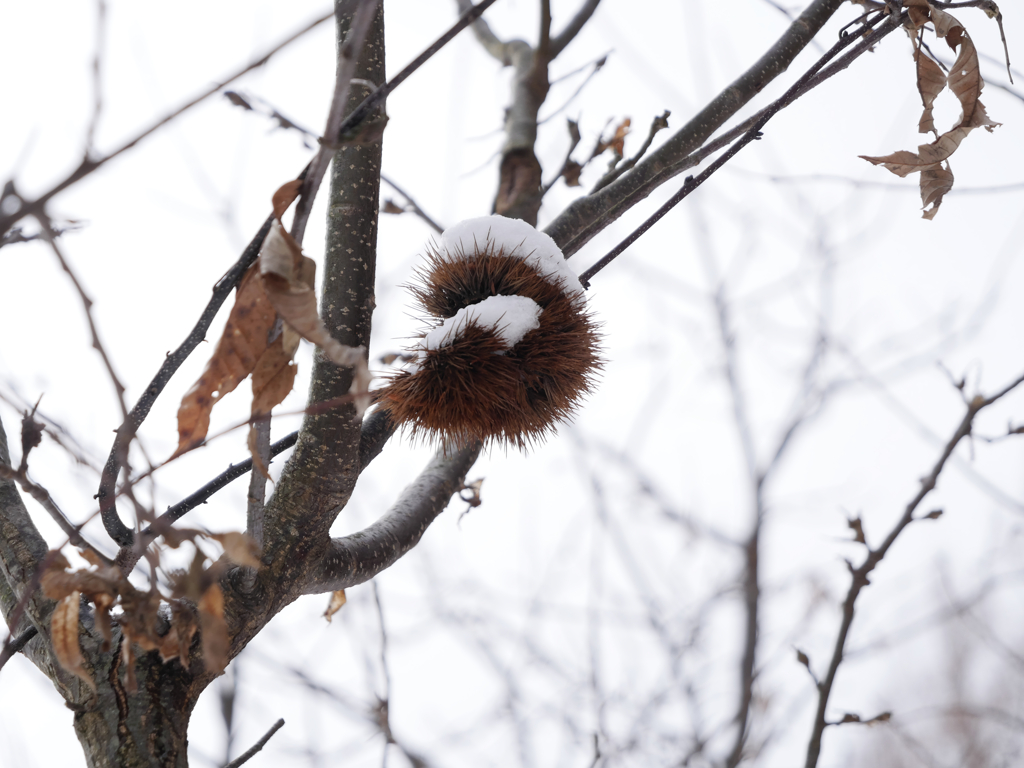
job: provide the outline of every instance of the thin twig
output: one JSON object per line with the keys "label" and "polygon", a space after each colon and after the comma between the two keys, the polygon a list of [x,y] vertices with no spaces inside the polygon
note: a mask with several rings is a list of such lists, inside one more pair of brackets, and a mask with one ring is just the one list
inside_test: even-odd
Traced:
{"label": "thin twig", "polygon": [[100,339],[92,312],[93,301],[88,296],[51,233],[53,229],[52,223],[44,211],[40,211],[35,215],[42,229],[41,234],[50,246],[78,293],[85,312],[92,340],[92,346],[97,351],[101,358],[113,385],[123,418],[127,419],[128,412],[124,397],[125,389],[114,370],[109,356]]}
{"label": "thin twig", "polygon": [[15,638],[13,635],[9,635],[3,646],[0,650],[0,669],[2,669],[9,659],[15,654],[22,650],[27,643],[38,634],[38,630],[33,626],[31,626]]}
{"label": "thin twig", "polygon": [[107,7],[105,0],[96,0],[97,10],[95,48],[92,65],[93,109],[85,140],[85,150],[86,156],[92,155],[95,135],[103,108],[102,87],[102,65],[105,42]]}
{"label": "thin twig", "polygon": [[[817,76],[824,74],[823,67],[839,53],[861,36],[852,33],[845,36],[823,56],[779,99],[766,108],[738,140],[699,175],[687,177],[682,188],[632,233],[579,277],[584,287],[588,287],[590,279],[604,268],[673,208],[723,166],[744,147],[751,142],[761,137],[760,130],[775,114],[798,97]],[[887,25],[861,41],[857,48],[857,56],[865,51],[879,39],[893,29]]]}
{"label": "thin twig", "polygon": [[211,298],[190,333],[174,352],[167,355],[161,367],[144,391],[117,433],[106,463],[97,495],[104,527],[113,540],[122,546],[130,546],[134,533],[118,517],[115,505],[115,486],[126,456],[128,446],[158,397],[174,374],[192,352],[203,340],[218,311],[258,255],[264,239],[270,229],[273,219],[271,214],[238,260],[214,286]]}
{"label": "thin twig", "polygon": [[361,0],[352,16],[350,28],[345,40],[340,46],[338,57],[339,61],[334,92],[321,145],[309,168],[302,185],[293,221],[291,233],[296,242],[301,245],[305,230],[315,197],[335,151],[333,145],[337,140],[358,60],[377,14],[380,0]]}
{"label": "thin twig", "polygon": [[870,549],[863,563],[855,568],[848,563],[851,576],[851,583],[843,605],[843,616],[836,639],[828,670],[818,686],[818,703],[814,726],[810,737],[805,768],[816,768],[820,752],[824,729],[830,724],[826,719],[825,713],[838,669],[843,659],[846,641],[854,618],[856,601],[862,589],[869,585],[869,575],[882,560],[901,533],[913,522],[924,519],[934,519],[938,516],[937,512],[916,516],[917,510],[925,498],[935,489],[939,477],[958,444],[971,434],[975,417],[980,411],[999,400],[1024,382],[1024,374],[990,397],[975,396],[967,406],[966,412],[953,435],[944,447],[940,456],[929,475],[921,479],[919,491],[907,505],[903,514],[878,548]]}
{"label": "thin twig", "polygon": [[655,135],[661,130],[669,127],[668,119],[671,114],[670,110],[665,110],[662,115],[654,118],[651,124],[648,135],[639,150],[629,160],[606,173],[597,183],[591,191],[591,194],[608,185],[628,170],[632,169],[648,150],[653,142]]}
{"label": "thin twig", "polygon": [[333,10],[293,33],[242,68],[158,120],[112,152],[98,159],[86,157],[75,170],[49,190],[32,201],[22,202],[18,209],[6,215],[0,216],[0,234],[7,232],[15,223],[25,217],[42,211],[46,203],[56,195],[76,183],[121,154],[130,149],[156,131],[247,73],[264,65],[271,57],[321,24],[333,18]]}
{"label": "thin twig", "polygon": [[449,30],[440,37],[392,79],[379,87],[348,115],[339,128],[339,132],[342,137],[360,124],[381,103],[386,100],[387,96],[405,80],[456,36],[460,32],[479,18],[484,11],[496,2],[496,0],[483,0],[476,5],[469,8]]}
{"label": "thin twig", "polygon": [[248,750],[234,760],[224,766],[224,768],[238,768],[262,750],[273,735],[284,726],[285,720],[281,718]]}
{"label": "thin twig", "polygon": [[408,193],[389,178],[381,173],[381,179],[404,197],[412,212],[422,219],[433,229],[439,234],[443,234],[444,228],[428,215]]}
{"label": "thin twig", "polygon": [[113,562],[81,535],[79,527],[72,524],[55,502],[47,489],[30,480],[25,469],[17,470],[0,462],[0,478],[16,481],[24,491],[39,503],[67,536],[70,543],[77,547],[90,550],[109,565]]}

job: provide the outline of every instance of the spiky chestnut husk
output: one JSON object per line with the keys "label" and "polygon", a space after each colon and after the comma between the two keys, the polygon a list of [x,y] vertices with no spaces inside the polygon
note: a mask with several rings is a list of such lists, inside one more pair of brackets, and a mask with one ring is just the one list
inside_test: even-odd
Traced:
{"label": "spiky chestnut husk", "polygon": [[417,271],[411,293],[436,326],[462,309],[478,304],[491,296],[525,296],[540,306],[539,323],[509,349],[494,328],[468,322],[442,346],[428,350],[422,340],[413,351],[418,357],[414,369],[396,373],[387,385],[376,393],[376,399],[396,423],[405,424],[413,434],[464,444],[476,441],[525,448],[542,440],[559,422],[568,420],[590,390],[601,365],[598,335],[581,291],[556,276],[542,276],[521,254],[521,242],[496,242],[488,237],[482,244],[474,242],[471,249],[435,247],[428,251],[426,265]]}

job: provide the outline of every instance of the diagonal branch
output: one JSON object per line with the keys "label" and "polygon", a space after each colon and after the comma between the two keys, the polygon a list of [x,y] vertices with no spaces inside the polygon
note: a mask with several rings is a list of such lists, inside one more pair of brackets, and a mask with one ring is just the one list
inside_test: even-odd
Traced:
{"label": "diagonal branch", "polygon": [[855,568],[850,563],[851,583],[842,608],[842,619],[827,672],[818,685],[818,702],[805,764],[806,768],[816,768],[819,758],[824,730],[829,723],[826,719],[826,710],[839,666],[843,661],[846,641],[855,615],[855,605],[860,592],[870,584],[869,576],[885,556],[902,532],[913,522],[925,519],[936,519],[941,511],[918,515],[917,511],[924,500],[935,488],[943,469],[961,440],[971,435],[974,421],[978,413],[1024,383],[1024,374],[990,397],[978,395],[967,404],[967,410],[953,435],[945,445],[939,458],[928,475],[921,479],[919,491],[907,505],[902,515],[879,546],[873,549],[869,548],[867,556],[862,564]]}
{"label": "diagonal branch", "polygon": [[377,12],[381,0],[360,0],[352,16],[348,32],[339,50],[335,89],[321,145],[309,168],[302,185],[291,232],[293,238],[301,245],[314,200],[334,153],[331,144],[337,139],[349,99],[352,80],[355,74],[358,60]]}
{"label": "diagonal branch", "polygon": [[550,45],[550,54],[552,58],[557,57],[564,49],[578,34],[589,20],[598,7],[600,0],[587,0],[563,31],[552,39]]}
{"label": "diagonal branch", "polygon": [[205,338],[206,333],[219,310],[246,271],[256,259],[273,220],[272,214],[264,223],[238,260],[214,286],[212,297],[188,336],[175,351],[167,355],[162,365],[118,430],[103,471],[97,496],[99,500],[102,520],[107,531],[113,540],[122,546],[130,546],[133,540],[133,531],[123,523],[117,514],[115,503],[115,488],[118,477],[127,457],[128,446],[159,396],[174,374],[191,353]]}
{"label": "diagonal branch", "polygon": [[110,161],[130,149],[153,133],[185,112],[221,90],[225,86],[233,82],[247,73],[264,65],[274,54],[333,17],[333,12],[314,20],[303,28],[292,34],[236,72],[161,118],[115,150],[97,160],[87,156],[75,170],[49,190],[32,201],[23,201],[16,210],[0,217],[0,235],[7,232],[13,225],[26,216],[41,212],[48,201],[58,194],[87,176]]}
{"label": "diagonal branch", "polygon": [[466,475],[479,455],[482,446],[478,444],[457,450],[447,446],[440,449],[414,482],[407,487],[388,513],[366,529],[343,538],[333,539],[329,549],[303,591],[308,595],[344,589],[363,583],[392,565],[416,545],[429,525],[447,506],[451,496],[463,487]]}
{"label": "diagonal branch", "polygon": [[545,230],[552,237],[567,256],[571,256],[600,231],[660,185],[684,170],[681,165],[689,155],[700,147],[730,118],[771,82],[785,71],[796,57],[843,4],[845,0],[814,0],[764,55],[717,96],[664,144],[638,164],[633,170],[596,193],[577,200],[558,216]]}

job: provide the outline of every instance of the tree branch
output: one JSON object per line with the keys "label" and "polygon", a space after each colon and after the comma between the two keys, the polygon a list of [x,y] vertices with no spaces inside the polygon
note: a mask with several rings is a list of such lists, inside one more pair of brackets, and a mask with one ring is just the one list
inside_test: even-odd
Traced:
{"label": "tree branch", "polygon": [[285,725],[285,720],[281,718],[248,750],[234,760],[224,766],[224,768],[238,768],[258,753],[268,742],[273,735]]}
{"label": "tree branch", "polygon": [[330,547],[303,593],[314,594],[345,589],[367,581],[393,564],[416,545],[429,525],[447,506],[452,495],[463,487],[466,475],[479,455],[482,446],[476,445],[457,450],[447,447],[440,449],[414,482],[407,487],[388,513],[364,530],[346,537],[332,540]]}
{"label": "tree branch", "polygon": [[355,75],[358,60],[377,12],[381,0],[356,0],[357,4],[351,16],[346,36],[338,48],[338,60],[335,88],[321,145],[310,166],[302,185],[294,217],[291,233],[297,243],[302,244],[305,230],[315,197],[334,153],[330,143],[337,141],[340,127],[348,106],[352,79]]}
{"label": "tree branch", "polygon": [[639,201],[645,198],[658,186],[684,170],[680,164],[741,108],[778,76],[782,74],[828,20],[838,11],[844,0],[814,0],[766,53],[657,150],[650,154],[631,171],[596,193],[575,201],[545,229],[569,258],[594,236]]}
{"label": "tree branch", "polygon": [[591,17],[599,5],[600,0],[586,0],[580,9],[563,31],[552,39],[550,45],[550,54],[552,58],[557,57],[564,49],[578,34]]}
{"label": "tree branch", "polygon": [[122,546],[131,546],[134,534],[118,517],[115,505],[115,488],[118,476],[127,456],[128,446],[159,396],[174,374],[195,348],[205,339],[205,335],[218,311],[247,270],[257,258],[264,239],[269,231],[273,220],[272,214],[264,223],[238,260],[214,286],[212,297],[188,336],[175,351],[167,355],[160,368],[128,415],[128,419],[119,428],[104,468],[98,493],[102,520],[105,528],[113,540]]}
{"label": "tree branch", "polygon": [[967,404],[967,410],[955,432],[945,446],[939,458],[928,475],[920,480],[920,490],[907,505],[903,514],[880,545],[874,549],[868,548],[867,556],[862,564],[855,568],[848,563],[851,574],[851,583],[843,605],[843,616],[834,646],[827,673],[818,685],[818,703],[806,758],[805,768],[816,768],[820,753],[823,734],[827,724],[825,713],[838,669],[843,660],[846,641],[854,618],[856,601],[861,591],[870,584],[869,575],[882,560],[900,535],[911,523],[924,519],[935,519],[942,513],[938,511],[919,516],[915,514],[922,502],[935,488],[940,475],[960,441],[971,434],[974,420],[978,413],[1024,383],[1023,375],[990,397],[976,396]]}
{"label": "tree branch", "polygon": [[26,216],[41,212],[48,201],[61,192],[87,176],[113,159],[130,149],[156,131],[185,112],[221,90],[225,86],[252,70],[261,67],[276,53],[332,17],[332,13],[321,17],[289,36],[238,71],[161,118],[114,151],[98,159],[86,156],[77,168],[63,180],[34,200],[26,202],[22,201],[20,206],[9,214],[0,216],[0,235],[7,232],[13,225]]}
{"label": "tree branch", "polygon": [[[33,626],[47,638],[49,633],[48,622],[55,604],[37,592],[39,567],[46,559],[48,547],[32,520],[13,482],[0,477],[0,608],[10,633],[4,646],[12,645],[14,634],[23,633]],[[9,466],[11,460],[5,431],[0,421],[0,462]],[[41,657],[33,660],[39,665],[42,661]]]}

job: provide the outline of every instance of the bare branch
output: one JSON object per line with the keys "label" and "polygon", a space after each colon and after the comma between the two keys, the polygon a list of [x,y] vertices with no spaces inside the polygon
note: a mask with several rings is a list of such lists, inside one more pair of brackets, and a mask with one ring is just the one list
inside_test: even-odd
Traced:
{"label": "bare branch", "polygon": [[590,19],[599,4],[600,0],[585,0],[583,5],[563,31],[552,39],[550,47],[551,58],[557,57],[564,49],[578,34]]}
{"label": "bare branch", "polygon": [[95,135],[103,107],[102,76],[102,64],[105,45],[107,8],[106,0],[96,0],[97,11],[95,49],[92,67],[93,109],[86,135],[85,146],[86,156],[92,155]]}
{"label": "bare branch", "polygon": [[960,441],[971,434],[974,420],[978,413],[1024,383],[1024,374],[988,398],[977,394],[967,406],[966,412],[953,435],[946,444],[939,458],[928,475],[920,480],[920,490],[907,505],[903,514],[880,545],[874,549],[870,549],[863,563],[855,568],[850,563],[851,583],[843,605],[843,616],[833,650],[828,670],[818,686],[818,703],[814,724],[808,746],[806,768],[816,768],[819,756],[824,729],[831,724],[826,719],[825,713],[838,669],[843,659],[846,641],[854,618],[856,601],[862,589],[869,585],[869,575],[882,560],[901,533],[913,522],[924,519],[935,519],[938,515],[933,513],[917,516],[916,512],[923,501],[935,488],[940,475]]}
{"label": "bare branch", "polygon": [[130,149],[156,131],[247,73],[264,65],[274,54],[333,17],[333,12],[315,20],[269,49],[244,67],[161,118],[114,151],[98,159],[86,157],[79,166],[63,180],[34,200],[24,202],[14,211],[0,217],[0,235],[8,231],[13,225],[26,216],[41,212],[48,201],[61,192],[84,178],[116,157]]}
{"label": "bare branch", "polygon": [[723,91],[657,150],[649,155],[630,172],[599,192],[575,201],[544,230],[552,237],[567,256],[571,256],[595,235],[658,186],[684,170],[680,164],[741,108],[785,70],[843,4],[843,0],[815,0],[760,59]]}
{"label": "bare branch", "polygon": [[429,525],[447,506],[450,499],[464,484],[466,475],[482,449],[480,444],[456,450],[450,447],[441,448],[414,482],[407,487],[388,513],[364,530],[346,537],[332,540],[330,548],[304,592],[309,595],[344,589],[365,582],[392,565],[416,545]]}
{"label": "bare branch", "polygon": [[439,234],[443,234],[444,228],[428,215],[408,193],[389,178],[382,174],[381,179],[406,199],[406,201],[412,212],[425,221],[433,230]]}
{"label": "bare branch", "polygon": [[[28,629],[21,621],[27,615],[31,624],[44,631],[54,604],[36,592],[39,565],[46,560],[48,547],[32,520],[13,482],[8,479],[0,479],[0,607],[11,634]],[[0,463],[9,466],[11,460],[5,430],[0,422]]]}
{"label": "bare branch", "polygon": [[248,750],[234,760],[224,766],[224,768],[238,768],[262,750],[275,733],[285,725],[285,720],[281,718]]}
{"label": "bare branch", "polygon": [[[853,34],[846,35],[837,43],[781,97],[759,113],[748,129],[744,123],[745,134],[721,155],[699,175],[687,177],[681,189],[626,238],[596,263],[580,275],[580,281],[585,287],[589,287],[589,280],[598,273],[678,204],[722,167],[744,147],[752,141],[761,138],[760,129],[777,113],[807,90],[814,81],[821,82],[829,71],[836,72],[839,65],[847,66],[852,56],[858,56],[869,49],[876,41],[893,30],[893,26],[886,26],[864,38],[852,53],[826,70],[825,65],[861,36]],[[603,221],[594,223],[602,228],[609,222]],[[553,223],[545,231],[552,236]],[[701,155],[710,149],[706,148],[693,155]],[[567,258],[574,252],[563,249]],[[624,181],[633,176],[630,174],[619,181]],[[614,184],[604,188],[608,190],[614,189]],[[658,154],[660,149],[647,158]],[[645,163],[641,163],[634,170],[638,169]],[[693,165],[700,161],[693,159]]]}
{"label": "bare branch", "polygon": [[92,346],[99,353],[115,391],[124,419],[128,419],[128,412],[124,397],[125,389],[116,375],[111,361],[100,339],[92,313],[93,302],[89,297],[68,263],[52,234],[53,226],[45,211],[39,211],[35,215],[42,228],[41,232],[42,236],[46,240],[57,257],[63,270],[67,274],[79,295],[85,312],[92,339]]}
{"label": "bare branch", "polygon": [[97,495],[100,504],[101,516],[104,526],[113,540],[123,547],[132,545],[134,533],[118,517],[115,505],[115,484],[125,462],[129,445],[157,399],[174,374],[191,353],[203,340],[218,311],[247,270],[255,261],[273,220],[271,214],[238,260],[214,286],[212,297],[188,336],[175,351],[167,355],[162,365],[118,430],[104,469]]}
{"label": "bare branch", "polygon": [[349,98],[349,93],[359,57],[377,12],[380,0],[360,0],[352,16],[348,33],[343,43],[339,47],[339,52],[335,88],[324,133],[324,141],[310,165],[301,188],[291,231],[292,237],[301,245],[314,200],[334,152],[331,143],[337,140]]}

